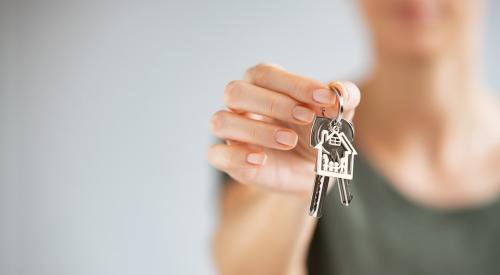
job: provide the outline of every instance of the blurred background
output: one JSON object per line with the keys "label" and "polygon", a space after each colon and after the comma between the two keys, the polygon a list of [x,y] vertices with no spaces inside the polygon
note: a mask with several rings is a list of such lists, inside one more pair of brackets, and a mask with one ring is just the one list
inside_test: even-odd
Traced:
{"label": "blurred background", "polygon": [[[209,132],[208,120],[213,112],[222,107],[222,92],[227,81],[240,78],[246,68],[262,61],[277,63],[294,72],[326,81],[332,79],[358,79],[370,65],[367,37],[352,0],[309,1],[233,1],[225,0],[203,1],[113,1],[109,0],[69,1],[47,0],[43,1],[1,0],[0,5],[0,274],[72,275],[87,274],[216,274],[210,259],[210,238],[216,223],[217,175],[206,163],[206,148],[214,141]],[[493,88],[500,89],[500,35],[499,2],[490,0],[484,66]]]}

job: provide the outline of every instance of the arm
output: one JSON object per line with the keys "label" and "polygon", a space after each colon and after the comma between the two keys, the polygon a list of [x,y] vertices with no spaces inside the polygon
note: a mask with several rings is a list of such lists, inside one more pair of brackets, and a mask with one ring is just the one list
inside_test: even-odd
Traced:
{"label": "arm", "polygon": [[309,199],[304,196],[266,192],[252,187],[231,183],[224,191],[222,195],[220,223],[216,232],[214,242],[215,260],[221,274],[271,274],[276,275],[285,274],[307,275],[305,262],[309,245],[316,223],[315,219],[308,216],[306,212],[308,205]]}
{"label": "arm", "polygon": [[[224,102],[229,110],[216,111],[211,120],[212,132],[218,137],[229,142],[225,144],[215,144],[209,149],[208,160],[215,167],[227,173],[236,182],[228,186],[222,195],[220,223],[217,230],[214,243],[216,264],[222,274],[305,274],[305,265],[308,246],[315,227],[315,220],[307,215],[310,194],[314,181],[314,166],[316,154],[309,146],[310,128],[315,114],[321,114],[323,107],[327,114],[337,114],[336,95],[325,85],[318,81],[293,74],[273,65],[259,65],[247,71],[243,80],[231,81],[224,90]],[[345,117],[350,120],[361,97],[355,84],[335,82],[346,101],[344,105]]]}

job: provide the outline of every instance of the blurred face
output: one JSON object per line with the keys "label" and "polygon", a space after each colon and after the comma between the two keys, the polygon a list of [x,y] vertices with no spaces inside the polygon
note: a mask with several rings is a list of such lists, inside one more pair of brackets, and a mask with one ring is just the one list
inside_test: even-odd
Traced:
{"label": "blurred face", "polygon": [[358,0],[378,50],[388,53],[406,56],[413,56],[424,57],[442,53],[460,47],[470,45],[471,40],[476,38],[477,27],[483,4],[481,0]]}

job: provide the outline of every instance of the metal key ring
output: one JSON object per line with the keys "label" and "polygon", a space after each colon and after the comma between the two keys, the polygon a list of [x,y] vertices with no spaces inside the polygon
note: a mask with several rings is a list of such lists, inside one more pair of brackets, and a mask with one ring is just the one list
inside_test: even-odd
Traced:
{"label": "metal key ring", "polygon": [[[331,121],[330,126],[331,128],[340,127],[341,125],[341,121],[343,117],[344,107],[344,100],[341,93],[338,88],[334,86],[335,85],[331,83],[327,86],[329,86],[330,90],[334,91],[336,94],[339,104],[337,115],[336,119]],[[322,115],[325,116],[325,109],[323,106],[322,111]]]}

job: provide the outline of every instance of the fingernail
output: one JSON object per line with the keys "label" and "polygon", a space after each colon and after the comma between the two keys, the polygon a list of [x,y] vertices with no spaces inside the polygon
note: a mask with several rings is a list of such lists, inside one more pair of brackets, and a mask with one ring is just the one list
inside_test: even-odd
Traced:
{"label": "fingernail", "polygon": [[333,105],[335,102],[335,97],[333,92],[329,90],[325,89],[321,89],[313,91],[313,99],[318,102],[324,104],[329,104]]}
{"label": "fingernail", "polygon": [[247,155],[247,162],[251,164],[258,165],[263,165],[265,162],[267,158],[267,155],[262,153],[251,153]]}
{"label": "fingernail", "polygon": [[314,113],[309,109],[302,106],[297,106],[293,109],[292,113],[293,117],[298,120],[304,122],[310,122],[312,121],[314,117]]}
{"label": "fingernail", "polygon": [[298,137],[295,134],[288,131],[281,131],[281,130],[276,132],[275,137],[276,141],[281,144],[289,146],[295,146],[297,142]]}

